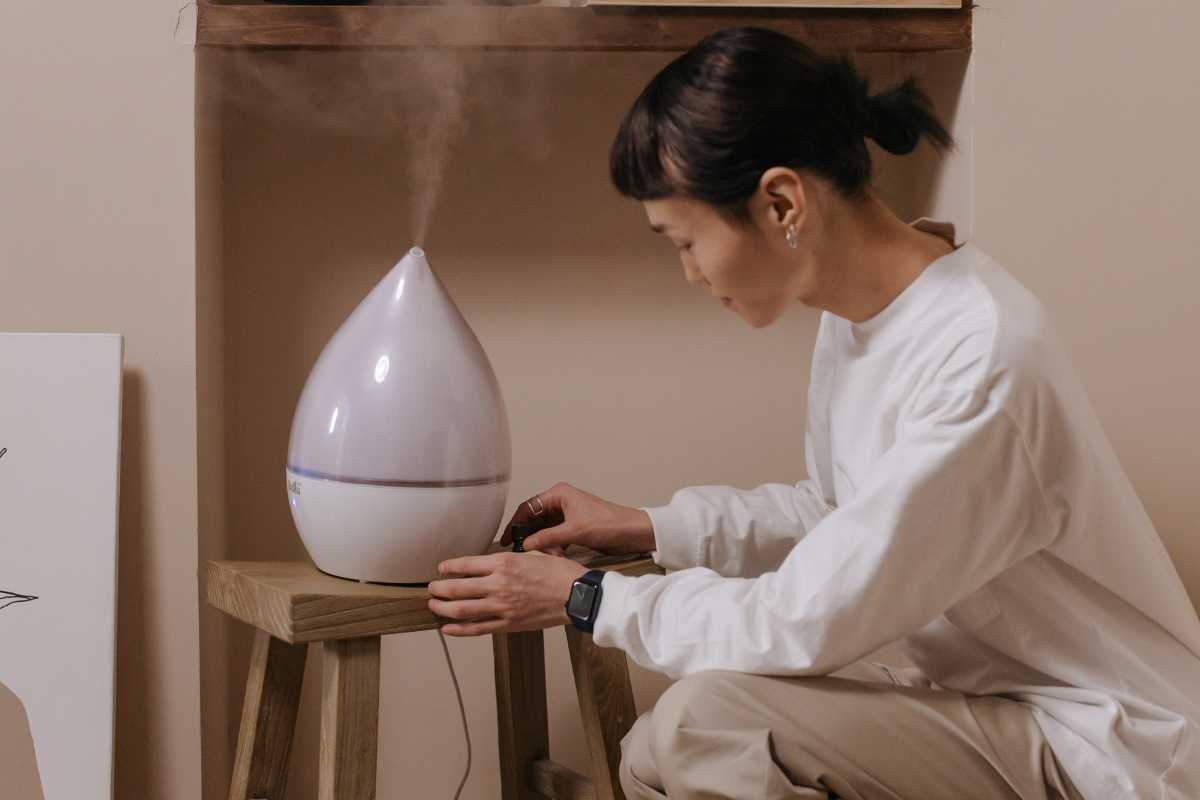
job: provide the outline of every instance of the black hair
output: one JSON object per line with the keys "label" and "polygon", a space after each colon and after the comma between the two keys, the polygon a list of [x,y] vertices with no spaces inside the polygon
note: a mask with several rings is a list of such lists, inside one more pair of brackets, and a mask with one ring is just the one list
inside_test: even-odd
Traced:
{"label": "black hair", "polygon": [[822,55],[788,35],[769,29],[749,26],[722,29],[712,33],[664,67],[642,91],[622,121],[610,152],[610,179],[622,195],[643,201],[680,194],[709,203],[736,217],[747,217],[746,202],[753,194],[764,171],[775,165],[806,169],[830,181],[846,198],[859,199],[871,181],[872,165],[864,137],[870,137],[891,154],[911,153],[924,135],[940,153],[955,146],[952,138],[932,111],[932,102],[913,77],[873,95],[847,54]]}

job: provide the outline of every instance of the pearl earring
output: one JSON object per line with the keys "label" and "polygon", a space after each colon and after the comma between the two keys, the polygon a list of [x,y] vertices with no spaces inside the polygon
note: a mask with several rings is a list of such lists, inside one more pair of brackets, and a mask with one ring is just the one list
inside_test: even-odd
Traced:
{"label": "pearl earring", "polygon": [[798,240],[796,230],[794,224],[788,224],[785,236],[788,246],[794,249],[798,246]]}

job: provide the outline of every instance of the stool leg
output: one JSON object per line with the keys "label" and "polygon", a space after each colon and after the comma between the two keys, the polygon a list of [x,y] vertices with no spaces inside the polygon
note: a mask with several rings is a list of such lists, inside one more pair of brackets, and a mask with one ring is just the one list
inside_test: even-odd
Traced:
{"label": "stool leg", "polygon": [[380,669],[380,636],[355,639],[328,641],[324,643],[318,795],[319,800],[374,800],[376,794]]}
{"label": "stool leg", "polygon": [[637,716],[625,652],[615,649],[595,646],[591,636],[569,624],[565,628],[583,723],[592,763],[592,776],[596,800],[626,800],[619,782],[620,742],[632,727]]}
{"label": "stool leg", "polygon": [[283,799],[308,646],[286,643],[261,630],[256,630],[254,639],[229,796],[231,800],[247,800],[251,798]]}
{"label": "stool leg", "polygon": [[502,800],[530,800],[543,797],[531,789],[529,772],[532,762],[549,757],[549,743],[543,635],[541,630],[522,632],[493,634],[493,640]]}

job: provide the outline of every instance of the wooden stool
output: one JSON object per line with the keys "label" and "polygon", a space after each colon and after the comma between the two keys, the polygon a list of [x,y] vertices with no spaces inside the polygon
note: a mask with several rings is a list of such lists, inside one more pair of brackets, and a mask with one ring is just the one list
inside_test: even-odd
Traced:
{"label": "wooden stool", "polygon": [[[428,591],[423,587],[401,587],[357,582],[325,575],[307,562],[259,562],[209,561],[205,566],[206,602],[256,628],[230,790],[230,800],[283,798],[308,644],[321,642],[324,652],[318,800],[371,800],[375,799],[381,635],[435,629],[447,621],[427,609]],[[624,799],[619,782],[620,742],[637,718],[625,654],[616,649],[595,647],[590,636],[567,624],[565,628],[591,763],[591,779],[550,760],[542,630],[493,635],[502,800],[561,798]],[[568,556],[591,568],[615,570],[627,575],[663,573],[649,556],[611,557],[571,545]],[[489,553],[509,550],[494,543]]]}

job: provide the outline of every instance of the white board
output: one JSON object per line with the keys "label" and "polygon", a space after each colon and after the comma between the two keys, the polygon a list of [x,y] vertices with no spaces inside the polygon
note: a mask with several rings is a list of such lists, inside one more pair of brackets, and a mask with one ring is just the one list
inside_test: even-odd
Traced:
{"label": "white board", "polygon": [[113,770],[118,479],[123,338],[108,334],[0,333],[0,777],[0,795],[7,800],[112,800]]}

